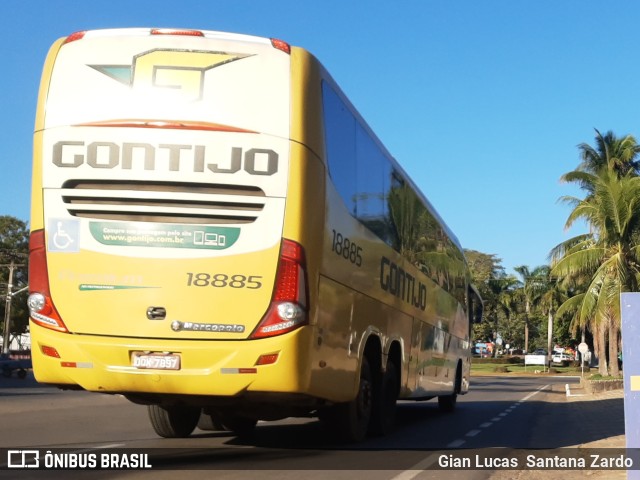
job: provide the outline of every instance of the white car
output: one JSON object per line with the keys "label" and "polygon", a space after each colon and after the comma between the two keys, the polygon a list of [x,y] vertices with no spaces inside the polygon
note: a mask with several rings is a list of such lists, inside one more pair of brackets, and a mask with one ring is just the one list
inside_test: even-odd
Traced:
{"label": "white car", "polygon": [[555,363],[561,363],[564,361],[573,361],[574,357],[571,355],[564,353],[557,353],[557,352],[552,355],[552,362]]}

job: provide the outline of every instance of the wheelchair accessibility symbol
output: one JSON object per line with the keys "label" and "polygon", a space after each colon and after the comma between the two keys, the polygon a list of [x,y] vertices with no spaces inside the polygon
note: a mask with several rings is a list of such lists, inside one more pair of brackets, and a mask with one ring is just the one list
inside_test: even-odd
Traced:
{"label": "wheelchair accessibility symbol", "polygon": [[79,252],[79,221],[66,219],[49,219],[48,251],[55,252]]}

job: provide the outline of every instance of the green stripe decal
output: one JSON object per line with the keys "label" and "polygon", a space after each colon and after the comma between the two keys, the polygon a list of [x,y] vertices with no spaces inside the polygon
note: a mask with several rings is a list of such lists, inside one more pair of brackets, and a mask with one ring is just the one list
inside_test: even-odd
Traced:
{"label": "green stripe decal", "polygon": [[90,284],[79,284],[79,290],[82,291],[110,290],[118,290],[135,289],[158,288],[158,287],[139,286],[117,285]]}

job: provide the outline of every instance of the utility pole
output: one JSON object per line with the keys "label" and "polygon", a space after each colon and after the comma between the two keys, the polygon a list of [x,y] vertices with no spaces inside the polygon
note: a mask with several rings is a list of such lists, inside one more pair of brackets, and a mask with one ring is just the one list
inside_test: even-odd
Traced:
{"label": "utility pole", "polygon": [[3,342],[2,355],[9,355],[10,331],[10,327],[11,303],[13,295],[12,291],[13,287],[12,283],[13,281],[13,274],[15,269],[25,265],[19,265],[12,259],[10,265],[2,265],[9,268],[9,273],[6,298],[4,320],[4,329]]}

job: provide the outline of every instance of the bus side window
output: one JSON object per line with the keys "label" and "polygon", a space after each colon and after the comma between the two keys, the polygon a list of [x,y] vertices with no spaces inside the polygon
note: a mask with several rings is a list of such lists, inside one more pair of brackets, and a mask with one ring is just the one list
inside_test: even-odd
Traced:
{"label": "bus side window", "polygon": [[339,194],[352,216],[357,216],[356,153],[356,121],[351,113],[331,87],[323,81],[323,110],[325,130],[325,140],[328,162],[329,174]]}

